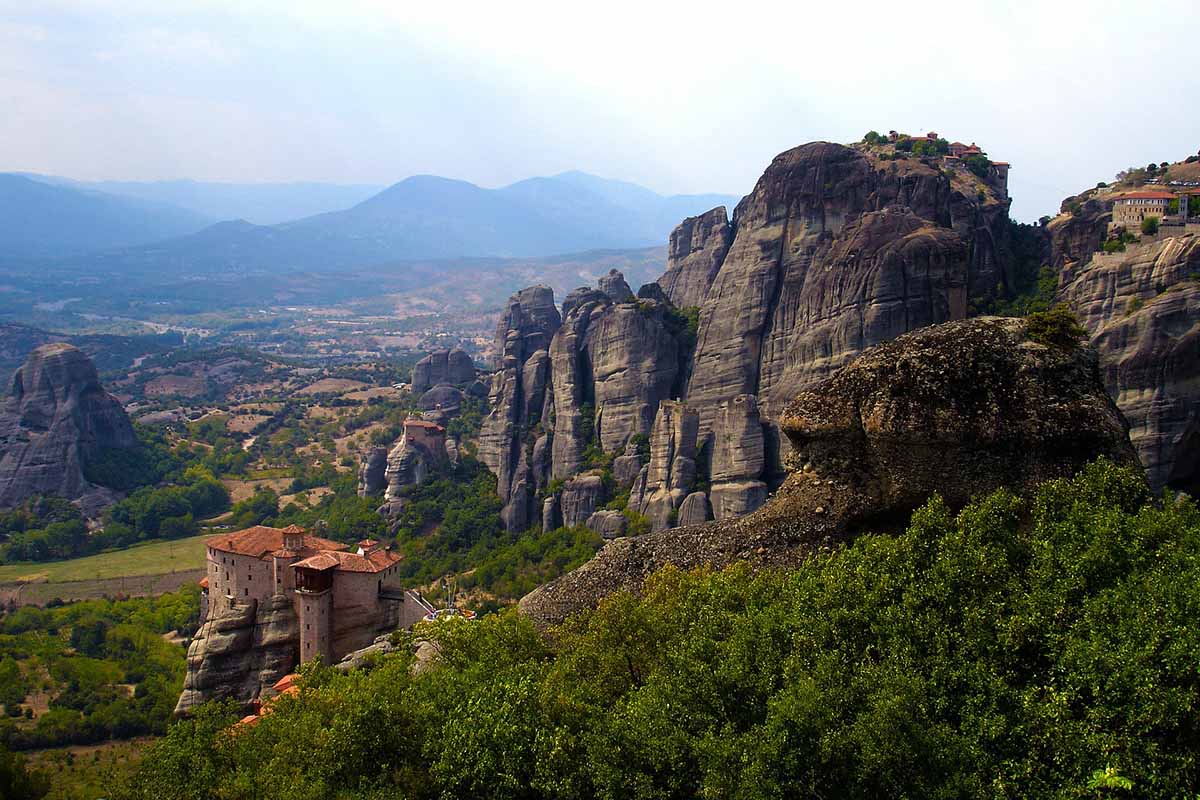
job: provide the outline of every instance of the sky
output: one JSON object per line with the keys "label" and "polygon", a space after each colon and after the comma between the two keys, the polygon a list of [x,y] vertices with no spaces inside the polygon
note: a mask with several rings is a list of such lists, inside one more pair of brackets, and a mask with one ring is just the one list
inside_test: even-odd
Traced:
{"label": "sky", "polygon": [[1200,67],[1194,54],[1200,16],[1197,0],[1161,0],[1155,3],[1000,0],[943,2],[768,3],[548,2],[412,2],[408,0],[0,0],[0,95],[9,113],[0,116],[0,171],[25,170],[88,180],[320,181],[389,184],[414,174],[437,174],[489,186],[574,169],[642,184],[662,193],[747,193],[775,154],[811,140],[854,142],[869,130],[936,131],[949,139],[979,143],[994,159],[1011,162],[1012,216],[1025,222],[1056,212],[1062,199],[1133,165],[1181,159],[1200,148]]}

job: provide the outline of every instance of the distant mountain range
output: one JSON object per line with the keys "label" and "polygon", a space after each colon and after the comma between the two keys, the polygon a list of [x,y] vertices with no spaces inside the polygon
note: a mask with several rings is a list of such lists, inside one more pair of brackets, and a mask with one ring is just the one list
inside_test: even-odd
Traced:
{"label": "distant mountain range", "polygon": [[212,219],[187,209],[141,199],[40,181],[16,174],[0,174],[0,258],[55,258],[68,255],[151,242],[190,233],[212,223]]}
{"label": "distant mountain range", "polygon": [[[0,257],[54,256],[68,266],[101,265],[108,269],[203,274],[230,272],[322,271],[404,260],[474,257],[535,257],[606,248],[634,248],[663,244],[678,221],[718,205],[732,206],[737,197],[716,194],[663,196],[639,185],[568,171],[557,176],[532,178],[495,190],[436,176],[414,176],[370,195],[374,187],[319,184],[238,185],[188,182],[84,184],[47,176],[0,175],[0,210],[16,215],[0,220]],[[213,223],[231,209],[252,210],[256,219],[277,219],[289,210],[314,208],[347,200],[352,206],[267,225],[240,219]]]}

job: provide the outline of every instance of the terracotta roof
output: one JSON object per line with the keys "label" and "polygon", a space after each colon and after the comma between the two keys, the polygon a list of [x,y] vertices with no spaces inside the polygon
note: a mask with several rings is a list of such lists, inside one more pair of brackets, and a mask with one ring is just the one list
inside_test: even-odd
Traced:
{"label": "terracotta roof", "polygon": [[291,567],[311,569],[321,571],[337,567],[339,563],[333,552],[321,552],[306,559],[295,563]]}
{"label": "terracotta roof", "polygon": [[412,419],[405,419],[404,426],[409,428],[409,426],[430,429],[435,429],[441,431],[445,430],[442,426],[435,423],[424,420]]}
{"label": "terracotta roof", "polygon": [[1011,165],[1007,162],[997,161],[992,162],[993,166],[999,166],[1010,167]]}
{"label": "terracotta roof", "polygon": [[364,555],[348,552],[324,552],[303,561],[295,563],[292,567],[324,570],[332,567],[344,572],[376,573],[396,564],[404,558],[400,555],[391,551],[380,550]]}
{"label": "terracotta roof", "polygon": [[1174,193],[1161,191],[1142,191],[1140,192],[1134,192],[1121,195],[1117,200],[1144,199],[1167,199],[1165,200],[1175,199],[1176,195]]}
{"label": "terracotta roof", "polygon": [[299,677],[298,673],[291,673],[282,678],[273,685],[273,690],[280,693],[284,691],[295,684]]}
{"label": "terracotta roof", "polygon": [[[206,541],[206,546],[219,551],[262,558],[266,555],[283,549],[285,530],[259,525],[243,530],[212,537]],[[303,546],[305,551],[336,550],[344,550],[346,545],[304,533],[303,538]],[[302,532],[302,529],[296,528],[288,533]]]}
{"label": "terracotta roof", "polygon": [[209,588],[209,580],[207,576],[206,576],[200,580],[199,583],[200,588],[205,589]]}

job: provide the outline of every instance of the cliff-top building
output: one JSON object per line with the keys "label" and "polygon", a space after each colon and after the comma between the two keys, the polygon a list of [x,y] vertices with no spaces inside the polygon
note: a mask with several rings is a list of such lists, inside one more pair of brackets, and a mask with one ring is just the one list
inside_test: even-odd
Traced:
{"label": "cliff-top building", "polygon": [[1161,221],[1165,220],[1170,202],[1176,198],[1175,193],[1159,190],[1128,192],[1115,199],[1113,207],[1112,226],[1138,226],[1147,216],[1155,216]]}
{"label": "cliff-top building", "polygon": [[[407,623],[405,592],[399,582],[398,565],[403,558],[378,542],[364,539],[353,552],[341,543],[315,536],[296,526],[279,529],[261,525],[211,538],[206,541],[206,576],[201,583],[208,614],[217,615],[238,604],[262,603],[276,594],[290,598],[299,625],[299,662],[317,658],[328,662],[369,643],[381,628],[394,628]],[[413,609],[423,615],[425,609]]]}

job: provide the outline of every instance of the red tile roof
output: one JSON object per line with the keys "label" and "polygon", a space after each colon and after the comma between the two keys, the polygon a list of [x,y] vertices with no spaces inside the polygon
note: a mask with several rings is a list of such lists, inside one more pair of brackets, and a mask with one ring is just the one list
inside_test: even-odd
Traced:
{"label": "red tile roof", "polygon": [[[259,558],[283,549],[285,530],[259,525],[243,530],[211,537],[205,544],[214,550]],[[303,543],[304,551],[337,550],[346,550],[346,545],[304,533]],[[303,529],[296,528],[288,533],[299,532]]]}
{"label": "red tile roof", "polygon": [[380,572],[402,560],[403,556],[390,551],[380,550],[363,555],[349,552],[324,552],[294,564],[293,567],[322,570],[334,568],[340,571],[366,573]]}
{"label": "red tile roof", "polygon": [[199,583],[200,588],[205,589],[209,588],[209,580],[207,576],[206,576],[200,580]]}
{"label": "red tile roof", "polygon": [[320,552],[315,555],[295,563],[291,566],[298,568],[314,569],[320,571],[334,568],[338,566],[339,562],[332,552]]}

